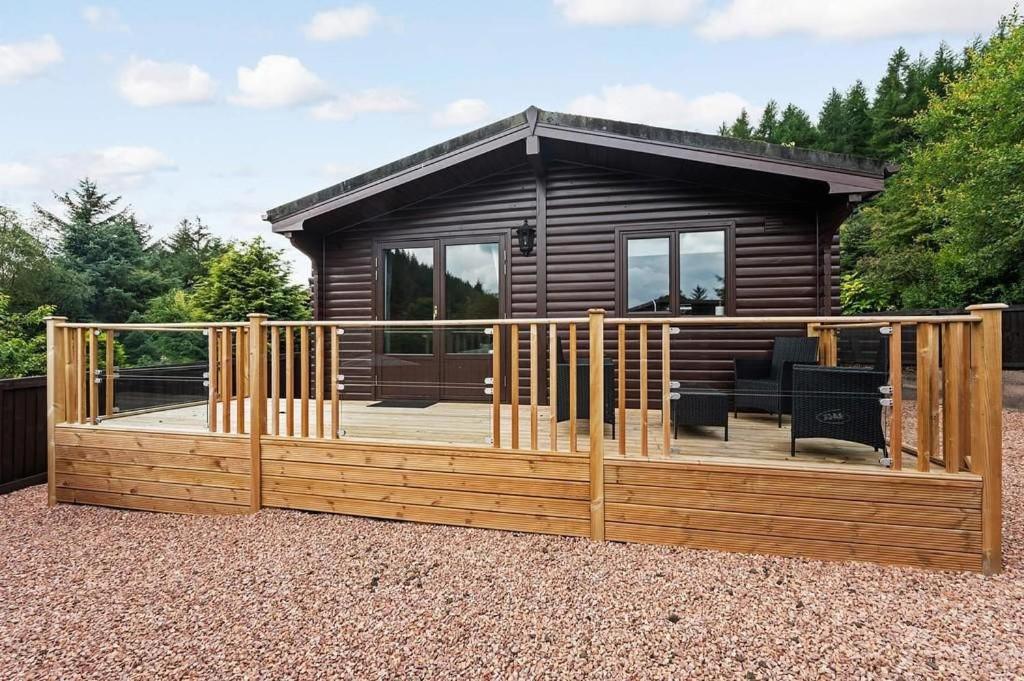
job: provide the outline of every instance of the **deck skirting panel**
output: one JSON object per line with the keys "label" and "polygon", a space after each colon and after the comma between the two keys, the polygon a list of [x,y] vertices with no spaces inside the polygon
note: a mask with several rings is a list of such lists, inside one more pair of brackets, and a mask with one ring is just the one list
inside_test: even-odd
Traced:
{"label": "deck skirting panel", "polygon": [[555,456],[532,452],[519,453],[484,449],[329,441],[301,441],[265,437],[262,446],[262,504],[269,506],[452,525],[576,536],[589,535],[589,507],[588,462],[584,456]]}
{"label": "deck skirting panel", "polygon": [[628,462],[605,462],[606,536],[611,540],[680,545],[695,548],[804,557],[829,560],[850,560],[943,569],[981,571],[981,480],[971,479],[829,472],[717,466],[669,462]]}
{"label": "deck skirting panel", "polygon": [[198,514],[234,514],[248,512],[250,503],[251,469],[248,438],[243,436],[144,432],[71,426],[57,426],[55,434],[54,478],[57,501],[107,506],[125,509]]}

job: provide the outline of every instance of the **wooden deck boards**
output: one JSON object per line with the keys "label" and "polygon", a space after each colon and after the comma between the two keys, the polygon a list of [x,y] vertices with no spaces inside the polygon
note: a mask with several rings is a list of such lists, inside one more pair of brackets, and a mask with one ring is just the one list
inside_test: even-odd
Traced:
{"label": "wooden deck boards", "polygon": [[[779,429],[774,416],[742,413],[737,419],[730,416],[730,441],[724,442],[722,428],[690,428],[681,430],[678,438],[672,437],[670,456],[671,460],[749,463],[777,463],[833,469],[837,467],[880,471],[879,453],[864,445],[823,439],[798,440],[796,456],[791,458],[788,421]],[[372,407],[373,401],[344,401],[341,419],[344,439],[434,444],[489,446],[492,406],[488,403],[441,402],[424,408]],[[109,420],[107,425],[117,428],[173,430],[203,432],[207,423],[207,411],[203,404]],[[639,459],[641,448],[640,410],[627,410],[625,459]],[[650,459],[663,459],[661,411],[650,411],[647,427]],[[538,440],[544,447],[550,440],[550,412],[548,406],[540,405],[537,418]],[[519,442],[525,450],[531,438],[529,405],[520,405]],[[511,406],[502,404],[502,443],[506,448],[511,441]],[[618,459],[618,440],[612,437],[610,425],[605,425],[605,459]],[[559,452],[569,452],[570,427],[567,421],[557,424]],[[577,434],[579,452],[588,450],[589,423],[580,419]],[[280,434],[287,434],[286,400],[281,400],[278,418]],[[310,400],[309,423],[315,423],[315,408]],[[296,399],[294,409],[298,412],[300,400]],[[910,455],[909,468],[915,466]],[[325,423],[329,423],[329,414],[325,414]]]}

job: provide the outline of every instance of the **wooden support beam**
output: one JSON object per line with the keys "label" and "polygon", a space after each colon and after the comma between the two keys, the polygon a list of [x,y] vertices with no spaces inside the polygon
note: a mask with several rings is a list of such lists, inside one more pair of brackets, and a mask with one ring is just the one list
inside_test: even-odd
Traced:
{"label": "wooden support beam", "polygon": [[76,375],[76,391],[77,395],[76,414],[78,423],[85,423],[87,419],[87,409],[88,389],[86,362],[86,346],[85,335],[86,329],[82,328],[76,328],[76,367],[75,371]]}
{"label": "wooden support beam", "polygon": [[65,409],[65,421],[77,421],[75,411],[77,400],[77,376],[75,358],[75,329],[62,328],[60,335],[63,347],[62,351],[64,363],[64,377],[65,397],[64,401]]}
{"label": "wooden support beam", "polygon": [[286,403],[285,408],[286,412],[285,425],[286,436],[293,437],[295,433],[294,412],[294,387],[295,383],[294,362],[294,327],[289,326],[284,328],[285,336],[285,397]]}
{"label": "wooden support beam", "polygon": [[558,392],[557,369],[557,353],[558,349],[557,326],[554,322],[549,327],[549,356],[548,360],[549,366],[549,407],[550,411],[549,420],[549,449],[553,452],[558,452]]}
{"label": "wooden support beam", "polygon": [[640,449],[641,456],[649,457],[648,429],[649,425],[648,408],[648,326],[643,322],[640,326],[640,412],[641,428],[640,436],[641,440]]}
{"label": "wooden support beam", "polygon": [[98,422],[99,408],[99,383],[97,382],[98,376],[98,330],[93,328],[87,329],[88,337],[89,359],[88,383],[89,389],[88,416],[88,421],[95,426]]}
{"label": "wooden support beam", "polygon": [[300,437],[309,438],[309,409],[310,387],[310,369],[309,326],[300,326],[300,360],[299,364],[300,378]]}
{"label": "wooden support beam", "polygon": [[232,428],[231,423],[232,374],[232,357],[231,342],[232,332],[230,328],[220,329],[220,352],[221,378],[220,382],[222,418],[222,431],[226,433],[231,432]]}
{"label": "wooden support beam", "polygon": [[995,574],[1002,571],[1002,328],[1002,313],[1007,306],[1002,304],[970,305],[967,311],[982,318],[980,323],[972,325],[970,343],[971,363],[970,410],[972,471],[982,476],[982,569],[985,574]]}
{"label": "wooden support beam", "polygon": [[280,358],[280,330],[276,328],[269,328],[270,338],[270,386],[271,400],[269,424],[270,433],[274,435],[280,435]]}
{"label": "wooden support beam", "polygon": [[943,426],[942,430],[943,456],[946,472],[951,473],[959,473],[966,452],[968,428],[966,421],[967,409],[966,389],[969,378],[969,358],[966,354],[967,348],[967,334],[963,323],[949,323],[942,326],[943,339],[942,346],[942,371],[943,387],[942,412]]}
{"label": "wooden support beam", "polygon": [[218,429],[218,407],[217,403],[218,393],[219,364],[218,359],[219,346],[217,329],[209,327],[207,339],[208,363],[208,432],[215,433]]}
{"label": "wooden support beam", "polygon": [[627,411],[626,406],[626,353],[627,337],[625,324],[619,323],[618,328],[617,346],[618,372],[617,398],[618,406],[618,436],[617,440],[618,452],[620,456],[626,456]]}
{"label": "wooden support beam", "polygon": [[66,421],[66,363],[64,354],[68,345],[64,337],[70,331],[58,326],[67,321],[66,317],[52,317],[45,317],[46,326],[47,378],[46,390],[47,400],[47,502],[49,506],[55,506],[57,500],[56,493],[56,424]]}
{"label": "wooden support beam", "polygon": [[578,451],[577,425],[577,372],[578,368],[577,327],[576,323],[570,323],[569,328],[569,446],[570,452],[574,453]]}
{"label": "wooden support beam", "polygon": [[248,354],[248,347],[245,329],[239,327],[235,333],[235,399],[236,427],[235,432],[240,434],[246,432],[246,424],[245,405],[247,378],[246,358]]}
{"label": "wooden support beam", "polygon": [[331,423],[330,431],[328,437],[332,439],[339,437],[341,426],[341,400],[339,387],[340,365],[340,336],[338,327],[329,327],[329,332],[331,336],[330,347],[331,361],[330,365]]}
{"label": "wooden support beam", "polygon": [[668,458],[671,454],[671,376],[670,339],[671,329],[669,324],[662,324],[662,344],[661,353],[662,375],[662,455]]}
{"label": "wooden support beam", "polygon": [[492,328],[492,416],[491,430],[492,446],[497,449],[501,447],[501,404],[502,382],[502,361],[501,326],[494,324]]}
{"label": "wooden support beam", "polygon": [[903,435],[902,360],[902,324],[895,323],[891,325],[892,331],[887,349],[889,356],[890,384],[892,388],[892,413],[890,425],[890,455],[892,459],[892,468],[897,471],[902,470],[903,446]]}
{"label": "wooden support beam", "polygon": [[519,332],[518,325],[514,324],[510,328],[510,370],[511,440],[511,446],[514,450],[519,448],[519,402],[520,398],[519,371]]}
{"label": "wooden support beam", "polygon": [[930,460],[937,455],[939,419],[939,372],[938,336],[935,324],[920,324],[917,329],[917,457],[917,470],[928,471],[930,467]]}
{"label": "wooden support beam", "polygon": [[589,385],[590,389],[589,418],[589,459],[590,519],[591,538],[596,541],[605,541],[605,512],[604,455],[603,451],[604,433],[604,309],[589,309],[588,313],[589,319]]}
{"label": "wooden support beam", "polygon": [[266,314],[248,314],[249,326],[246,336],[249,342],[248,352],[249,358],[248,367],[250,394],[250,512],[257,512],[261,506],[261,447],[262,437],[266,430],[266,334],[263,325],[267,319]]}
{"label": "wooden support beam", "polygon": [[529,328],[529,350],[530,402],[530,449],[536,451],[538,447],[538,382],[539,378],[538,361],[538,327],[537,323],[530,323]]}
{"label": "wooden support beam", "polygon": [[325,363],[324,342],[324,327],[318,326],[314,330],[315,348],[314,383],[315,395],[314,399],[315,409],[315,437],[321,440],[324,436],[324,367]]}
{"label": "wooden support beam", "polygon": [[116,369],[115,362],[115,332],[112,330],[107,330],[105,334],[105,360],[104,364],[105,394],[105,404],[104,415],[111,418],[114,414],[115,396]]}

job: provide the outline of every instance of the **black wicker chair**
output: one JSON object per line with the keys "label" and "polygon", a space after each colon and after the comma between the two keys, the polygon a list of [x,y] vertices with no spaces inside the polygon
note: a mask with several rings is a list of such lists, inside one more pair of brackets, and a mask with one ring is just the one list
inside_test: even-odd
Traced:
{"label": "black wicker chair", "polygon": [[[556,377],[558,394],[557,415],[557,422],[569,421],[570,416],[569,394],[570,390],[570,366],[559,340],[556,344],[557,348]],[[616,425],[615,407],[617,399],[615,362],[606,358],[603,369],[604,394],[603,409],[603,422],[612,426],[612,437],[615,437]],[[577,356],[577,383],[576,387],[577,419],[590,420],[590,389],[589,362],[580,360]]]}
{"label": "black wicker chair", "polygon": [[796,366],[793,373],[793,399],[791,437],[791,455],[795,455],[796,440],[800,438],[827,438],[864,444],[882,450],[884,459],[888,457],[882,423],[881,386],[889,384],[888,355],[884,343],[880,343],[874,368]]}
{"label": "black wicker chair", "polygon": [[816,365],[818,343],[815,338],[801,337],[776,337],[770,358],[735,358],[735,382],[734,415],[738,417],[739,411],[760,411],[778,415],[778,426],[782,427],[782,414],[791,412],[791,385],[794,365],[803,364]]}

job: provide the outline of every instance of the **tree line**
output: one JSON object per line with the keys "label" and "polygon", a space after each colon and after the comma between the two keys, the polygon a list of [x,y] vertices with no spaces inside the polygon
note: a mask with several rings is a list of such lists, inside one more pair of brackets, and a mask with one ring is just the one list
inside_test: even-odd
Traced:
{"label": "tree line", "polygon": [[[58,207],[54,212],[36,205],[29,223],[14,210],[0,206],[0,378],[45,373],[45,340],[42,318],[55,313],[75,321],[116,323],[141,322],[243,321],[249,312],[263,312],[275,318],[308,319],[311,314],[308,288],[290,283],[291,270],[282,253],[258,238],[247,241],[226,241],[214,236],[200,218],[183,219],[166,238],[152,239],[150,226],[140,222],[130,207],[122,205],[123,198],[102,192],[95,182],[83,178],[73,190],[55,196]],[[138,333],[123,334],[118,343],[119,366],[193,362],[205,358],[205,339],[196,334]]]}
{"label": "tree line", "polygon": [[769,101],[755,126],[746,110],[718,131],[722,135],[854,155],[870,156],[894,162],[898,169],[887,181],[884,193],[854,213],[840,229],[841,299],[844,314],[906,308],[955,307],[977,302],[1024,303],[1024,67],[1024,28],[1016,11],[1002,19],[988,40],[977,39],[958,53],[943,42],[932,55],[913,58],[901,47],[893,53],[872,95],[860,79],[844,91],[831,89],[814,122],[801,108],[789,103],[780,115],[776,101]]}

